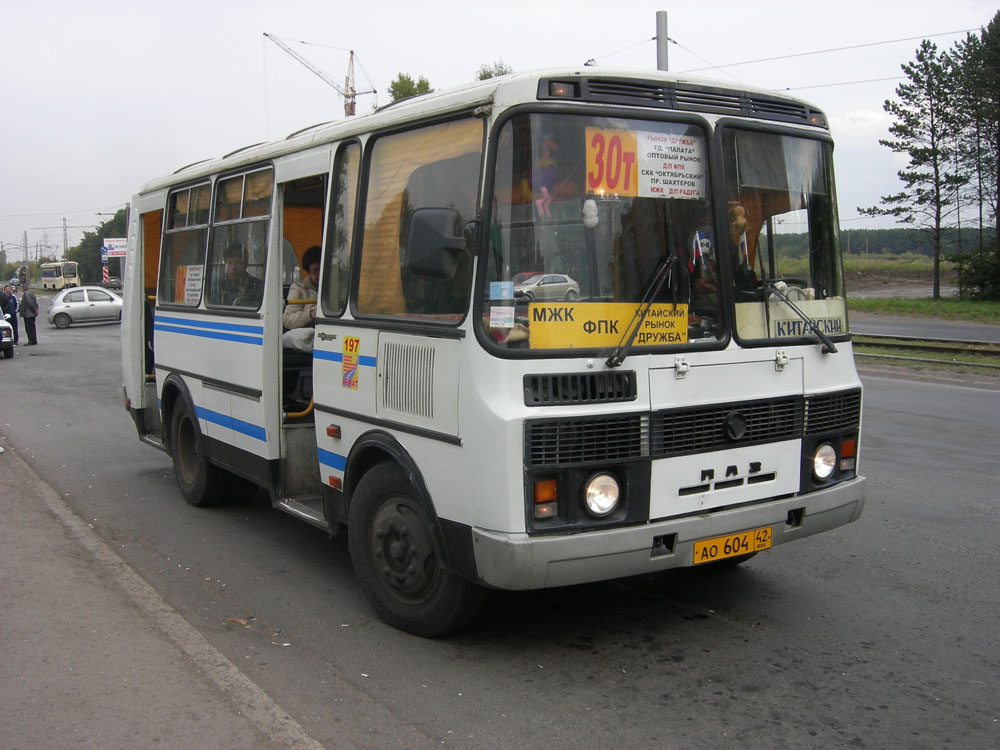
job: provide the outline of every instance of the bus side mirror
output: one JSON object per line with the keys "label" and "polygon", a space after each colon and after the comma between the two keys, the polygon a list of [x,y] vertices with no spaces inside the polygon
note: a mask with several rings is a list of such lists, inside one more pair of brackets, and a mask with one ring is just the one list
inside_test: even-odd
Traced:
{"label": "bus side mirror", "polygon": [[454,277],[460,256],[466,252],[466,241],[463,235],[463,225],[461,214],[454,208],[420,208],[413,210],[410,219],[405,252],[405,269],[409,275],[432,280],[448,280]]}

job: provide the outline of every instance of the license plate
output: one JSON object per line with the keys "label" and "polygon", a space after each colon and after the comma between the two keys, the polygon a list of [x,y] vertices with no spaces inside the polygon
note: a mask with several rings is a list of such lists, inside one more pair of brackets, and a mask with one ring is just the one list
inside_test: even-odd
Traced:
{"label": "license plate", "polygon": [[696,565],[751,553],[771,548],[771,527],[762,527],[756,529],[694,542],[692,564]]}

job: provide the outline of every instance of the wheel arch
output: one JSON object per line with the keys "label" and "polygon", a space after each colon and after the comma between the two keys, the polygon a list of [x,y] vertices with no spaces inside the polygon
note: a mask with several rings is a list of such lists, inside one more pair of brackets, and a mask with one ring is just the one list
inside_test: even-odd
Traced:
{"label": "wheel arch", "polygon": [[[179,400],[184,399],[190,406],[194,415],[196,408],[187,385],[182,377],[172,372],[166,378],[160,394],[160,403],[162,431],[162,440],[168,454],[172,455],[171,440],[172,419],[174,410]],[[197,419],[193,423],[201,436],[200,426]]]}
{"label": "wheel arch", "polygon": [[345,464],[344,492],[344,512],[349,515],[354,492],[364,475],[380,463],[391,461],[401,468],[414,491],[416,498],[421,504],[431,522],[436,540],[444,557],[444,565],[452,567],[452,550],[421,472],[413,458],[394,436],[381,430],[373,430],[360,437],[352,447]]}

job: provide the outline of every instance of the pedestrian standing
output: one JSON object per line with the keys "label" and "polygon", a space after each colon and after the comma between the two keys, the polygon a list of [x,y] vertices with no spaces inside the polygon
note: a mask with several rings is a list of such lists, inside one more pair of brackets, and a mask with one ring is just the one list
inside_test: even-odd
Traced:
{"label": "pedestrian standing", "polygon": [[38,304],[36,296],[31,292],[29,284],[25,282],[20,307],[20,314],[24,321],[25,329],[28,340],[27,346],[37,345],[36,320],[38,313]]}
{"label": "pedestrian standing", "polygon": [[17,345],[19,340],[19,330],[18,315],[19,305],[17,297],[12,291],[10,284],[4,286],[3,291],[8,300],[5,311],[10,314],[10,321],[13,331],[14,344]]}

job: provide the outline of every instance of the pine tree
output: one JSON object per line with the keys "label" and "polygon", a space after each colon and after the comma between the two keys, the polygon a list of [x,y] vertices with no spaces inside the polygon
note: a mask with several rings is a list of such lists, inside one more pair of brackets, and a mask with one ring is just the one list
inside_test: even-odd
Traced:
{"label": "pine tree", "polygon": [[422,76],[416,81],[410,76],[403,73],[399,73],[396,79],[389,84],[389,92],[392,102],[396,102],[417,95],[429,93],[431,90],[428,79]]}
{"label": "pine tree", "polygon": [[993,221],[991,243],[1000,259],[1000,12],[980,35],[971,35],[956,44],[951,59],[959,84],[955,108],[961,128],[961,138],[959,155],[964,171],[972,176],[972,189],[970,193],[977,204],[980,229],[980,247],[986,246],[983,230],[988,219]]}
{"label": "pine tree", "polygon": [[934,265],[933,298],[940,298],[940,256],[943,230],[954,213],[956,190],[968,180],[956,172],[955,114],[949,103],[956,86],[935,45],[925,39],[916,52],[915,60],[901,67],[909,81],[898,85],[895,92],[898,100],[885,100],[884,110],[896,119],[888,129],[893,138],[879,140],[880,144],[909,157],[908,167],[897,173],[903,184],[901,193],[882,197],[879,206],[858,209],[861,214],[894,216],[901,223],[914,225],[924,230],[930,240]]}

